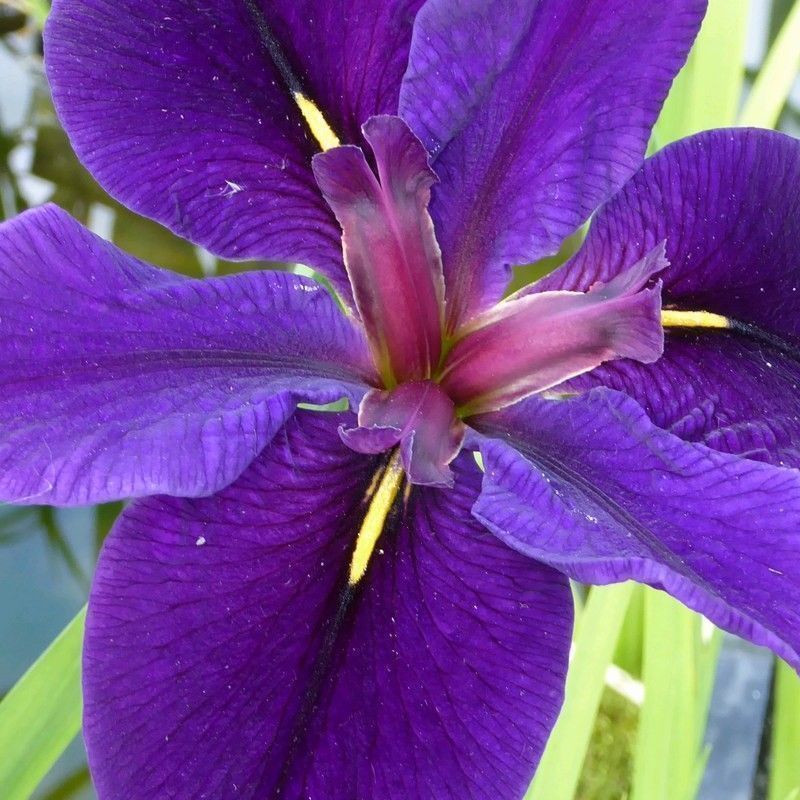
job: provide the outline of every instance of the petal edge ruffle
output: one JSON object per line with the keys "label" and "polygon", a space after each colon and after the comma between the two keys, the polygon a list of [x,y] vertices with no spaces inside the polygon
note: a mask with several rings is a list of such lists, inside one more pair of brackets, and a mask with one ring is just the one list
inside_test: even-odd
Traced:
{"label": "petal edge ruffle", "polygon": [[356,406],[373,376],[363,334],[342,315],[333,299],[319,284],[286,273],[252,272],[219,279],[189,280],[140,262],[90,233],[60,209],[50,206],[29,211],[0,228],[0,500],[21,503],[82,504],[157,493],[195,496],[211,493],[232,481],[260,451],[299,402],[327,403],[347,396]]}
{"label": "petal edge ruffle", "polygon": [[640,406],[621,393],[602,388],[567,401],[530,400],[480,421],[486,437],[478,441],[486,468],[483,490],[473,510],[504,542],[584,583],[603,584],[632,579],[663,588],[725,629],[769,647],[796,668],[800,668],[800,472],[726,454],[683,440],[654,426]]}

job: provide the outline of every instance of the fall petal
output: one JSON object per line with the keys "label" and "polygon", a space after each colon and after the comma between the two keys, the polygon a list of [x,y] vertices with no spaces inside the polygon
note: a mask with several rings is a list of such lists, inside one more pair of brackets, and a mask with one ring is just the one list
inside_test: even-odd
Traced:
{"label": "fall petal", "polygon": [[157,493],[194,496],[213,492],[235,479],[271,438],[299,401],[326,403],[348,396],[356,404],[373,375],[362,334],[342,315],[331,297],[319,284],[284,273],[252,272],[221,279],[189,280],[138,261],[90,233],[60,209],[50,206],[25,213],[0,227],[0,499],[7,502],[82,504]]}
{"label": "fall petal", "polygon": [[[110,193],[127,205],[227,259],[260,258],[303,262],[326,273],[346,298],[348,292],[336,223],[318,192],[309,166],[317,145],[259,36],[258,24],[244,0],[225,0],[204,6],[179,0],[55,0],[45,31],[45,61],[58,114],[81,160]],[[360,123],[374,113],[396,113],[400,80],[405,69],[413,19],[421,0],[364,3],[359,0],[297,0],[288,4],[258,0],[253,4],[263,16],[304,88],[345,142],[357,140]]]}
{"label": "fall petal", "polygon": [[486,470],[483,489],[474,513],[508,544],[584,583],[603,584],[632,579],[662,588],[721,627],[770,648],[797,668],[800,660],[800,472],[738,457],[685,441],[655,426],[637,403],[620,393],[601,388],[571,400],[551,401],[534,398],[482,419],[479,426],[486,437],[479,442]]}
{"label": "fall petal", "polygon": [[561,702],[571,627],[570,590],[561,575],[508,549],[469,517],[480,479],[470,456],[460,467],[453,492],[414,488],[354,596],[342,602],[342,581],[364,497],[377,463],[346,448],[338,439],[336,416],[299,413],[236,483],[214,497],[192,500],[157,498],[137,501],[126,510],[105,545],[90,602],[84,663],[85,731],[92,769],[101,800],[134,800],[180,794],[190,785],[207,798],[264,798],[279,792],[288,800],[319,796],[337,800],[396,800],[467,797],[518,800],[529,781]]}

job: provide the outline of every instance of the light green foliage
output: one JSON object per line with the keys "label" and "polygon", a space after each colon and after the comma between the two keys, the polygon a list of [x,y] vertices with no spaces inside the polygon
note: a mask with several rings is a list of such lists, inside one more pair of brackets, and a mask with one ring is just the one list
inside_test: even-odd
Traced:
{"label": "light green foliage", "polygon": [[629,800],[632,766],[632,755],[635,743],[638,720],[638,706],[612,689],[605,688],[584,764],[583,772],[575,798],[579,800]]}
{"label": "light green foliage", "polygon": [[739,121],[741,125],[770,128],[775,126],[800,69],[800,0],[796,0],[767,57],[744,107]]}
{"label": "light green foliage", "polygon": [[744,79],[744,50],[749,8],[749,0],[711,0],[703,26],[684,68],[676,79],[653,134],[653,149],[659,149],[680,138],[711,128],[734,125],[739,108]]}
{"label": "light green foliage", "polygon": [[692,800],[695,796],[708,755],[703,746],[703,738],[721,637],[706,623],[664,593],[649,588],[644,594],[644,629],[642,677],[645,688],[645,700],[641,710],[634,759],[632,800]]}
{"label": "light green foliage", "polygon": [[534,781],[525,796],[525,800],[571,800],[576,790],[605,685],[605,676],[613,655],[633,590],[633,584],[627,583],[613,586],[592,588],[576,626],[573,656],[566,687],[566,700]]}
{"label": "light green foliage", "polygon": [[778,662],[776,672],[772,753],[768,800],[800,800],[800,679],[791,668],[782,662]]}
{"label": "light green foliage", "polygon": [[13,7],[18,6],[31,17],[39,29],[43,28],[50,9],[50,4],[49,0],[15,0],[6,0],[7,4]]}
{"label": "light green foliage", "polygon": [[84,608],[39,658],[0,703],[0,797],[4,800],[27,800],[61,754],[80,730],[82,707],[80,680],[80,658],[85,616]]}

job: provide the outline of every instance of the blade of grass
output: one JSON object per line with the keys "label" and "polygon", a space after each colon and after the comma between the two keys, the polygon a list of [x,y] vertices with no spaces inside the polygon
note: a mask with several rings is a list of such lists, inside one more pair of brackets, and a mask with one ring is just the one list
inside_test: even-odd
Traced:
{"label": "blade of grass", "polygon": [[58,758],[80,730],[82,707],[80,679],[80,658],[85,617],[84,607],[0,702],[0,796],[5,800],[27,800]]}
{"label": "blade of grass", "polygon": [[573,656],[567,680],[565,703],[534,779],[525,796],[525,800],[571,800],[577,787],[603,691],[606,671],[611,661],[634,587],[630,582],[613,586],[592,588],[582,612],[575,634]]}
{"label": "blade of grass", "polygon": [[62,780],[59,784],[47,793],[43,800],[71,800],[85,792],[86,789],[91,786],[91,780],[88,768],[84,767],[75,771]]}
{"label": "blade of grass", "polygon": [[613,660],[615,664],[635,679],[641,678],[642,660],[642,652],[644,629],[644,587],[638,584],[635,588],[628,607],[624,624],[618,641]]}
{"label": "blade of grass", "polygon": [[39,509],[40,521],[48,544],[61,559],[78,585],[87,593],[90,584],[90,580],[79,560],[71,548],[66,538],[58,525],[54,507],[44,506]]}
{"label": "blade of grass", "polygon": [[718,653],[720,635],[716,632],[704,636],[702,619],[662,592],[650,589],[645,591],[645,629],[642,676],[645,687],[645,700],[641,710],[637,740],[634,756],[632,800],[691,800],[695,795],[701,779],[707,755],[703,747],[703,739]]}
{"label": "blade of grass", "polygon": [[772,128],[776,125],[800,69],[800,0],[796,1],[770,50],[756,79],[739,118],[739,125]]}
{"label": "blade of grass", "polygon": [[706,129],[734,124],[739,107],[744,79],[744,51],[749,10],[749,0],[711,0],[700,32],[686,64],[676,79],[654,131],[653,143],[656,150],[671,142]]}
{"label": "blade of grass", "polygon": [[695,652],[697,668],[697,688],[695,700],[695,752],[699,754],[693,779],[687,793],[687,798],[695,798],[700,788],[711,750],[704,745],[705,735],[721,648],[723,640],[723,633],[709,622],[695,615],[697,626],[695,632]]}
{"label": "blade of grass", "polygon": [[772,756],[770,766],[768,800],[798,800],[800,796],[800,760],[797,755],[800,751],[800,679],[788,665],[779,661],[776,670],[774,717],[772,736]]}

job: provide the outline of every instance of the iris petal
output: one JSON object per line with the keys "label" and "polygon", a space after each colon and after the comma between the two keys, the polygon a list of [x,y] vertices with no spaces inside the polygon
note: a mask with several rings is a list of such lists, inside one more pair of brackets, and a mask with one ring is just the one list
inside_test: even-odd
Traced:
{"label": "iris petal", "polygon": [[800,142],[782,134],[755,130],[723,130],[704,133],[674,144],[650,159],[628,185],[596,215],[583,248],[568,264],[533,287],[538,291],[566,290],[581,291],[599,280],[607,280],[664,238],[670,266],[662,273],[664,305],[674,309],[714,312],[744,324],[725,330],[667,327],[664,356],[652,366],[621,363],[608,364],[573,385],[580,389],[600,383],[629,393],[644,405],[654,421],[687,439],[701,441],[717,449],[800,467],[800,272],[800,194]]}
{"label": "iris petal", "polygon": [[64,212],[52,206],[30,211],[0,228],[0,500],[78,504],[164,492],[179,495],[207,495],[232,481],[267,443],[299,401],[326,403],[347,396],[356,404],[373,375],[363,336],[340,312],[332,298],[319,284],[284,273],[253,272],[222,279],[189,280],[140,262],[90,233]]}
{"label": "iris petal", "polygon": [[770,648],[798,669],[800,665],[800,472],[717,452],[701,444],[689,443],[656,427],[636,402],[620,393],[601,388],[564,402],[530,399],[475,423],[491,438],[479,441],[486,470],[483,490],[474,511],[507,544],[586,583],[604,584],[633,579],[663,589],[725,629]]}
{"label": "iris petal", "polygon": [[346,449],[335,430],[342,417],[298,413],[238,482],[214,497],[195,500],[157,498],[137,501],[125,511],[103,550],[89,607],[84,665],[86,739],[95,782],[102,800],[149,800],[192,792],[219,800],[280,797],[376,800],[471,797],[480,800],[518,800],[531,776],[561,702],[571,626],[570,593],[564,577],[506,548],[469,516],[480,478],[471,456],[458,465],[456,487],[451,493],[416,488],[380,541],[367,574],[343,611],[340,601],[341,580],[375,461]]}
{"label": "iris petal", "polygon": [[673,78],[683,63],[705,12],[706,0],[643,3],[637,0],[429,0],[417,15],[408,68],[401,93],[400,113],[436,157],[434,166],[442,183],[435,189],[431,210],[443,253],[450,331],[499,300],[507,284],[510,265],[526,263],[556,252],[562,241],[626,180],[641,163],[652,127]]}
{"label": "iris petal", "polygon": [[[204,4],[175,0],[55,0],[45,33],[46,67],[58,114],[81,160],[111,194],[138,212],[155,219],[185,237],[228,259],[260,258],[302,262],[325,272],[345,298],[348,292],[336,223],[318,192],[309,164],[317,145],[261,41],[245,0],[225,0]],[[361,0],[293,0],[289,2],[256,2],[309,95],[344,141],[360,141],[359,125],[374,113],[396,113],[400,79],[405,69],[413,19],[421,0],[393,0],[365,3]]]}

